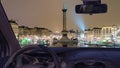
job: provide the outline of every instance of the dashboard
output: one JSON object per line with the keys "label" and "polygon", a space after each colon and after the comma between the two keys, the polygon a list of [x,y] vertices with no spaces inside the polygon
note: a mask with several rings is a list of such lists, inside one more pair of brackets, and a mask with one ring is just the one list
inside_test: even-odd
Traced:
{"label": "dashboard", "polygon": [[[52,50],[57,54],[60,64],[61,64],[61,68],[120,68],[120,49],[108,48],[84,48],[68,47],[48,47]],[[33,53],[26,53],[26,55],[28,55],[32,57],[33,58],[37,58],[37,60],[34,60],[34,63],[39,62],[43,63],[41,64],[47,67],[45,68],[54,68],[55,66],[53,60],[49,54],[44,52],[36,51],[31,52]]]}

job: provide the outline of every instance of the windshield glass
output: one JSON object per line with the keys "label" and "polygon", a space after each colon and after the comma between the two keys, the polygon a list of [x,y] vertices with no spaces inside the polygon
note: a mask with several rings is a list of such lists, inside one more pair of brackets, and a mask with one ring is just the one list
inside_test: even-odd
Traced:
{"label": "windshield glass", "polygon": [[108,5],[108,9],[107,13],[95,14],[90,15],[88,14],[76,14],[75,11],[75,5],[81,4],[84,3],[80,0],[3,0],[2,3],[5,10],[7,14],[9,21],[18,40],[21,46],[21,47],[33,44],[41,44],[46,46],[55,47],[91,47],[114,48],[118,48],[120,47],[119,43],[120,44],[120,20],[120,9],[118,8],[119,6],[120,0],[101,0],[101,2],[106,4]]}

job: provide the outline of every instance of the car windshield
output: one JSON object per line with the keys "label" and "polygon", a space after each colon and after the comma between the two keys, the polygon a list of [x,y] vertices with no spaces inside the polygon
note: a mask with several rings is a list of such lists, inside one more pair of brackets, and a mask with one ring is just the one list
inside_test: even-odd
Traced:
{"label": "car windshield", "polygon": [[98,48],[96,47],[103,48],[119,48],[120,46],[120,13],[120,9],[118,8],[120,4],[120,0],[101,0],[101,2],[107,4],[108,8],[108,9],[107,13],[95,14],[89,15],[91,14],[77,14],[75,11],[75,5],[81,4],[83,3],[82,0],[2,0],[2,3],[4,8],[6,12],[10,23],[12,27],[16,37],[22,47],[34,44],[38,44],[50,47],[93,47]]}

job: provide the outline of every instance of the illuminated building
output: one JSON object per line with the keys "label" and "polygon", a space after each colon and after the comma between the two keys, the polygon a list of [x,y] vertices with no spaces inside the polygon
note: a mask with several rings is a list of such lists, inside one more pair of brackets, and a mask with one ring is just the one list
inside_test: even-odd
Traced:
{"label": "illuminated building", "polygon": [[91,41],[94,39],[99,39],[101,36],[101,30],[102,28],[95,27],[91,29],[85,29],[85,32],[84,32],[86,40]]}
{"label": "illuminated building", "polygon": [[41,28],[37,27],[31,28],[24,26],[19,26],[19,34],[22,35],[32,35],[43,36],[44,35],[48,36],[53,33],[51,32],[53,31],[51,31],[46,28]]}
{"label": "illuminated building", "polygon": [[117,33],[118,27],[115,25],[113,25],[112,28],[112,35],[115,37],[117,37]]}
{"label": "illuminated building", "polygon": [[88,42],[96,42],[97,43],[102,41],[106,42],[109,41],[107,42],[111,42],[115,41],[115,38],[117,38],[117,34],[118,36],[117,31],[118,30],[116,26],[115,25],[111,27],[103,27],[101,28],[95,27],[91,29],[85,29],[85,33],[84,31],[85,35],[85,40]]}
{"label": "illuminated building", "polygon": [[93,29],[85,29],[85,32],[84,33],[86,38],[89,38],[92,34],[93,36]]}
{"label": "illuminated building", "polygon": [[[19,26],[15,21],[11,20],[9,21],[10,23],[12,28],[14,33],[15,33],[16,37],[20,43],[21,45],[32,44],[36,44],[40,43],[44,41],[45,44],[47,42],[45,41],[50,42],[47,40],[53,39],[51,38],[50,37],[52,33],[52,31],[46,28],[42,28],[36,27],[32,28],[25,26]],[[39,39],[39,43],[38,41]]]}
{"label": "illuminated building", "polygon": [[102,38],[110,38],[111,34],[112,35],[115,37],[117,29],[117,27],[113,26],[115,27],[102,27]]}
{"label": "illuminated building", "polygon": [[101,30],[102,28],[95,27],[92,29],[93,31],[94,38],[98,38],[101,37]]}

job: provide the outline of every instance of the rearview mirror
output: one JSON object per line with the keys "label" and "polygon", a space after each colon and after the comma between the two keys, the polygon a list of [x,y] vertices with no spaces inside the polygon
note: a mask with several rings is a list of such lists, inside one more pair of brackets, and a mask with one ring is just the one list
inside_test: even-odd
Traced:
{"label": "rearview mirror", "polygon": [[76,13],[81,14],[93,14],[102,13],[106,13],[107,11],[107,5],[105,4],[101,4],[93,5],[89,4],[91,5],[87,5],[81,4],[83,5],[76,5],[75,8]]}

